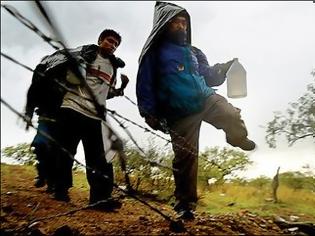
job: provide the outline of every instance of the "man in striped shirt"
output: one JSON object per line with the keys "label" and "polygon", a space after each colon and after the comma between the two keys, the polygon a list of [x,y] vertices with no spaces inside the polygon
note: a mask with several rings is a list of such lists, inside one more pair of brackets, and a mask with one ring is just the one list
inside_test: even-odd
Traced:
{"label": "man in striped shirt", "polygon": [[[80,69],[84,78],[83,82],[76,78],[72,71],[68,69],[66,73],[66,77],[71,91],[66,92],[63,98],[58,118],[59,128],[59,135],[58,140],[62,146],[66,149],[74,156],[79,143],[81,140],[84,148],[86,165],[92,169],[87,168],[86,172],[88,182],[90,186],[90,196],[89,203],[95,205],[94,208],[100,210],[112,210],[121,206],[121,203],[111,198],[111,194],[113,189],[113,169],[112,164],[106,161],[105,138],[103,133],[104,129],[104,123],[106,99],[123,94],[123,88],[119,89],[114,88],[116,81],[116,71],[118,67],[124,67],[124,62],[113,55],[121,41],[121,37],[116,31],[107,29],[100,34],[98,41],[98,45],[89,45],[83,46],[80,50],[80,56],[84,59],[80,61]],[[57,166],[56,187],[54,196],[56,200],[69,201],[68,188],[72,183],[72,175],[71,170],[73,161],[66,152],[61,152],[57,159]],[[122,80],[129,80],[126,76],[122,74]]]}

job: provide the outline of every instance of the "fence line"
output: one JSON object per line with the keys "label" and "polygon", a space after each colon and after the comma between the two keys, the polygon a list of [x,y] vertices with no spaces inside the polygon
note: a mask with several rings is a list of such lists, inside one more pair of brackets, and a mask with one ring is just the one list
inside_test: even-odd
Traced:
{"label": "fence line", "polygon": [[[63,47],[65,49],[66,55],[71,63],[72,63],[74,72],[75,72],[86,87],[92,98],[99,115],[103,118],[104,114],[101,113],[100,105],[98,104],[94,94],[87,84],[79,70],[77,66],[77,62],[68,51],[65,45],[64,45],[61,40],[57,42],[59,42]],[[150,205],[146,201],[141,199],[135,195],[121,188],[116,184],[114,182],[114,187],[123,192],[129,196],[137,200],[151,209],[173,224],[178,222],[175,221],[169,216],[165,214],[158,209]],[[105,178],[109,177],[88,166],[81,163],[73,157],[71,153],[60,145],[59,145],[62,151],[66,152],[71,159],[81,166],[92,171],[92,173],[99,174]],[[50,20],[47,14],[39,1],[36,1],[36,4],[52,28],[56,36],[56,34],[61,38],[59,33]],[[20,117],[26,122],[28,122],[28,119],[20,113],[16,111],[13,107],[1,98],[1,102],[6,105],[9,109]],[[58,142],[48,135],[34,127],[31,123],[30,125],[45,136],[58,145]],[[27,27],[37,33],[39,32],[37,28]],[[116,133],[106,124],[113,134]],[[50,42],[50,40],[44,40],[46,41],[56,49]],[[44,37],[43,34],[39,36]],[[117,139],[119,137],[116,135]]]}

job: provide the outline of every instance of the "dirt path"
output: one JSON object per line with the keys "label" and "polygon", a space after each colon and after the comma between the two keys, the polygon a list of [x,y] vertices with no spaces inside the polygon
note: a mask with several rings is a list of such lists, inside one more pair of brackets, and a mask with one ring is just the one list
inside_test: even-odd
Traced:
{"label": "dirt path", "polygon": [[[123,207],[116,212],[101,212],[85,209],[77,211],[75,209],[81,208],[87,205],[88,192],[77,188],[73,188],[70,193],[71,199],[71,203],[66,203],[55,201],[46,193],[44,188],[40,189],[33,187],[33,176],[22,168],[18,166],[9,166],[10,171],[5,174],[1,171],[1,235],[116,235],[282,235],[285,233],[273,222],[272,218],[256,216],[246,211],[240,212],[236,214],[214,215],[198,212],[195,220],[191,221],[184,221],[183,224],[186,231],[180,233],[176,233],[168,221],[142,204],[128,197],[122,196]],[[150,203],[164,212],[164,213],[173,217],[175,216],[170,206],[153,202]],[[74,212],[64,215],[59,215],[73,210]]]}

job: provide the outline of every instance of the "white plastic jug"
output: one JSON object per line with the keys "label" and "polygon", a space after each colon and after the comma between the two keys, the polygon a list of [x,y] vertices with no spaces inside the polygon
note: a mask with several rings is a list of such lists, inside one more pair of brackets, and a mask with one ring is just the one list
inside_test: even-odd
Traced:
{"label": "white plastic jug", "polygon": [[246,71],[242,65],[239,62],[237,58],[235,58],[232,64],[226,74],[227,80],[227,96],[230,98],[240,98],[245,97],[248,95],[247,94]]}

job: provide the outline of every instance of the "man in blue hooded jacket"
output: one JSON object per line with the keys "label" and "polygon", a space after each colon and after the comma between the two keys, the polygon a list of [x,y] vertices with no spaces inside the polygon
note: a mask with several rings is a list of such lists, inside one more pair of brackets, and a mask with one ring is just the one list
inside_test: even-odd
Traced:
{"label": "man in blue hooded jacket", "polygon": [[220,85],[225,81],[226,73],[233,62],[233,60],[226,63],[209,66],[206,56],[198,48],[191,46],[191,38],[190,17],[185,9],[174,4],[162,2],[156,2],[153,29],[143,48],[139,61],[139,68],[137,78],[137,95],[139,110],[148,125],[155,130],[168,131],[171,136],[173,149],[175,156],[173,163],[174,173],[176,202],[174,208],[181,218],[193,218],[193,210],[197,201],[198,142],[201,122],[205,121],[219,129],[223,129],[226,134],[226,139],[229,144],[249,151],[255,149],[255,143],[247,138],[248,134],[244,123],[240,115],[240,110],[234,107],[223,97],[215,93],[212,87]]}

